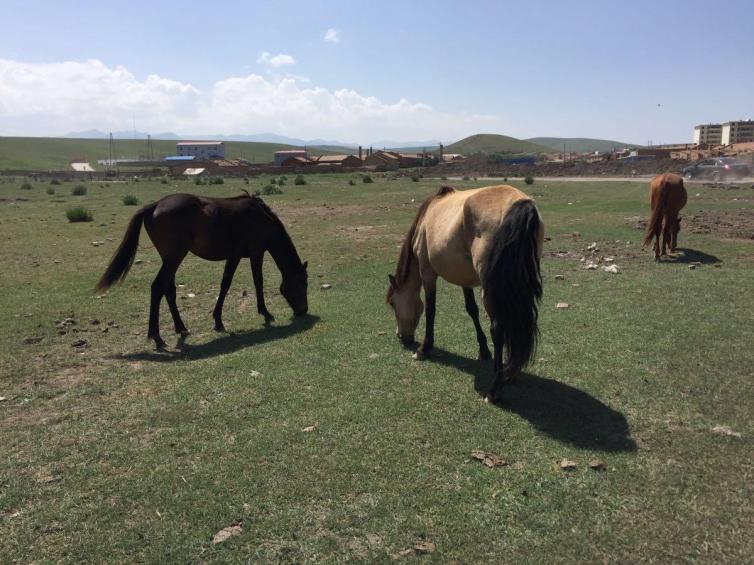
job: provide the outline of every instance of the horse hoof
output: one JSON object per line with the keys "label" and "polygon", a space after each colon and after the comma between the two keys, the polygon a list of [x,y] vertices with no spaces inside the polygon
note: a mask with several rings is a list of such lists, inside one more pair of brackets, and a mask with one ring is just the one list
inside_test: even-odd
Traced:
{"label": "horse hoof", "polygon": [[165,340],[159,339],[155,339],[155,347],[157,351],[165,351],[166,347],[166,342],[163,341]]}
{"label": "horse hoof", "polygon": [[271,316],[266,316],[264,321],[265,325],[270,325],[273,321],[274,323],[275,319],[274,317],[270,315]]}
{"label": "horse hoof", "polygon": [[179,330],[176,332],[181,338],[185,338],[189,336],[190,335],[190,331],[187,329],[181,329],[183,330]]}
{"label": "horse hoof", "polygon": [[226,331],[224,326],[221,322],[220,324],[215,324],[215,328],[214,326],[215,331],[220,332],[224,332]]}
{"label": "horse hoof", "polygon": [[496,404],[500,401],[496,394],[491,393],[487,393],[485,396],[484,401],[486,403],[492,404]]}
{"label": "horse hoof", "polygon": [[418,350],[412,355],[412,359],[417,360],[423,360],[426,358],[426,354],[422,351]]}

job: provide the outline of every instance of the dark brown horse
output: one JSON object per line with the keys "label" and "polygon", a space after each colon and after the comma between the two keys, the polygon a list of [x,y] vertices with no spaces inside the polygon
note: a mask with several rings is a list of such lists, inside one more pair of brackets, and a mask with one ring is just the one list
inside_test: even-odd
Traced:
{"label": "dark brown horse", "polygon": [[[665,173],[655,177],[650,184],[650,194],[651,214],[644,241],[644,246],[648,245],[655,239],[654,247],[655,259],[659,260],[661,255],[667,255],[667,248],[670,248],[671,253],[675,252],[677,247],[677,236],[680,229],[681,218],[678,213],[687,204],[687,194],[682,178],[676,174]],[[662,253],[660,253],[660,239],[662,235]]]}
{"label": "dark brown horse", "polygon": [[263,290],[263,254],[269,251],[282,275],[280,291],[297,316],[307,313],[307,263],[302,263],[284,225],[271,209],[260,198],[246,194],[232,198],[212,198],[187,194],[171,195],[142,208],[132,217],[122,241],[103,276],[97,284],[96,289],[103,290],[124,279],[132,265],[137,248],[142,222],[162,260],[162,266],[152,284],[148,336],[160,349],[166,345],[159,332],[159,308],[162,297],[166,297],[177,333],[184,336],[189,333],[180,317],[176,302],[175,272],[189,251],[204,259],[213,261],[226,260],[220,291],[213,314],[216,330],[223,331],[222,312],[223,304],[237,266],[242,258],[250,258],[258,310],[268,324],[274,319],[265,306]]}

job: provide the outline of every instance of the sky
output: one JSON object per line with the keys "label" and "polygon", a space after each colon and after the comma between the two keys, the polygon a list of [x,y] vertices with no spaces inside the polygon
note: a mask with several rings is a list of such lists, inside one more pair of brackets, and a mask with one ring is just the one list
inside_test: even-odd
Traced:
{"label": "sky", "polygon": [[456,140],[475,133],[497,133],[522,138],[539,136],[604,138],[634,143],[691,142],[694,124],[754,118],[754,4],[751,0],[598,2],[592,1],[374,1],[184,2],[101,2],[0,0],[0,136],[53,136],[90,129],[106,131],[137,130],[155,133],[252,134],[268,132],[305,139],[320,138],[367,144],[377,140]]}

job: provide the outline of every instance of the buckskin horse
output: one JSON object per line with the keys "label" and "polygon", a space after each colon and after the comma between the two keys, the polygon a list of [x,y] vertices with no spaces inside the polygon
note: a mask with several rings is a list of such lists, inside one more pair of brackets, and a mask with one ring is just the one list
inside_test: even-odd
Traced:
{"label": "buckskin horse", "polygon": [[[413,356],[422,360],[433,349],[436,300],[436,283],[438,276],[463,288],[466,310],[474,322],[479,349],[479,358],[485,360],[491,357],[485,334],[480,325],[478,309],[473,289],[481,284],[483,304],[490,318],[494,352],[493,379],[486,400],[497,402],[501,386],[514,381],[533,353],[538,335],[538,304],[542,294],[540,263],[544,234],[544,225],[533,201],[526,195],[512,186],[501,185],[461,191],[445,186],[423,202],[403,242],[395,275],[389,275],[389,287],[386,300],[395,312],[398,337],[406,347],[414,343],[414,334],[424,308],[419,294],[422,287],[427,304],[424,340]],[[507,351],[507,360],[503,360],[503,348]]]}
{"label": "buckskin horse", "polygon": [[159,309],[161,300],[165,295],[173,320],[176,333],[186,337],[189,333],[179,314],[176,301],[175,273],[188,252],[210,261],[226,261],[219,294],[213,313],[216,331],[224,331],[222,307],[236,269],[242,258],[249,258],[256,292],[257,308],[268,324],[274,320],[264,303],[262,259],[268,250],[282,275],[280,291],[297,316],[307,313],[307,263],[302,263],[292,241],[280,219],[261,199],[247,194],[229,198],[213,198],[188,194],[169,195],[137,211],[129,222],[124,237],[96,288],[101,291],[124,279],[131,268],[137,248],[142,224],[162,259],[162,265],[151,286],[148,338],[154,340],[158,349],[166,347],[159,331]]}
{"label": "buckskin horse", "polygon": [[[655,177],[650,184],[650,193],[651,215],[648,223],[644,242],[644,246],[648,245],[655,239],[654,247],[655,260],[659,260],[661,255],[666,256],[668,245],[671,253],[675,253],[677,246],[677,237],[680,230],[681,218],[678,213],[687,204],[687,194],[682,178],[676,174],[665,173]],[[662,253],[660,253],[660,238],[662,234]]]}

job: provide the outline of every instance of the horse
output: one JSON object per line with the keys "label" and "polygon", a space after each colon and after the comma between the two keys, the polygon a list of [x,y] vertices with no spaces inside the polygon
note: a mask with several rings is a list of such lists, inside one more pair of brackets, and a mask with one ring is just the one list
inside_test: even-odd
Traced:
{"label": "horse", "polygon": [[[514,382],[533,354],[538,336],[538,304],[542,295],[540,264],[544,235],[544,225],[534,202],[524,193],[509,185],[498,185],[463,191],[444,186],[423,202],[402,244],[395,275],[388,275],[389,285],[386,300],[394,312],[397,324],[396,335],[406,348],[414,344],[414,334],[424,308],[419,294],[422,287],[427,304],[424,340],[413,355],[417,359],[425,359],[433,349],[436,302],[436,283],[438,276],[463,288],[466,310],[473,322],[479,347],[479,360],[487,360],[491,357],[486,336],[479,323],[479,312],[473,288],[481,285],[483,304],[490,318],[494,352],[493,379],[485,400],[496,403],[502,385]],[[503,360],[503,348],[507,349],[507,360]]]}
{"label": "horse", "polygon": [[664,173],[653,178],[650,184],[650,194],[651,214],[648,224],[643,244],[647,247],[656,237],[654,245],[655,261],[660,259],[660,237],[662,233],[662,256],[667,255],[667,248],[669,243],[670,252],[675,253],[677,246],[677,237],[680,230],[681,218],[678,213],[687,204],[687,194],[682,178],[678,175],[671,173]]}
{"label": "horse", "polygon": [[169,195],[138,210],[128,224],[124,237],[95,288],[102,291],[123,280],[131,268],[138,245],[142,223],[162,260],[162,265],[151,286],[151,300],[149,316],[148,339],[153,339],[158,350],[166,347],[159,331],[159,309],[162,296],[166,298],[173,320],[176,333],[184,337],[190,334],[180,317],[176,302],[175,273],[188,252],[210,261],[225,261],[219,296],[213,312],[216,331],[225,331],[222,316],[223,303],[241,258],[249,258],[256,295],[258,313],[270,324],[275,319],[266,308],[263,289],[263,260],[265,252],[269,252],[282,275],[281,293],[297,317],[307,313],[307,262],[302,263],[294,245],[281,220],[261,199],[246,193],[232,198],[215,198],[186,194]]}

